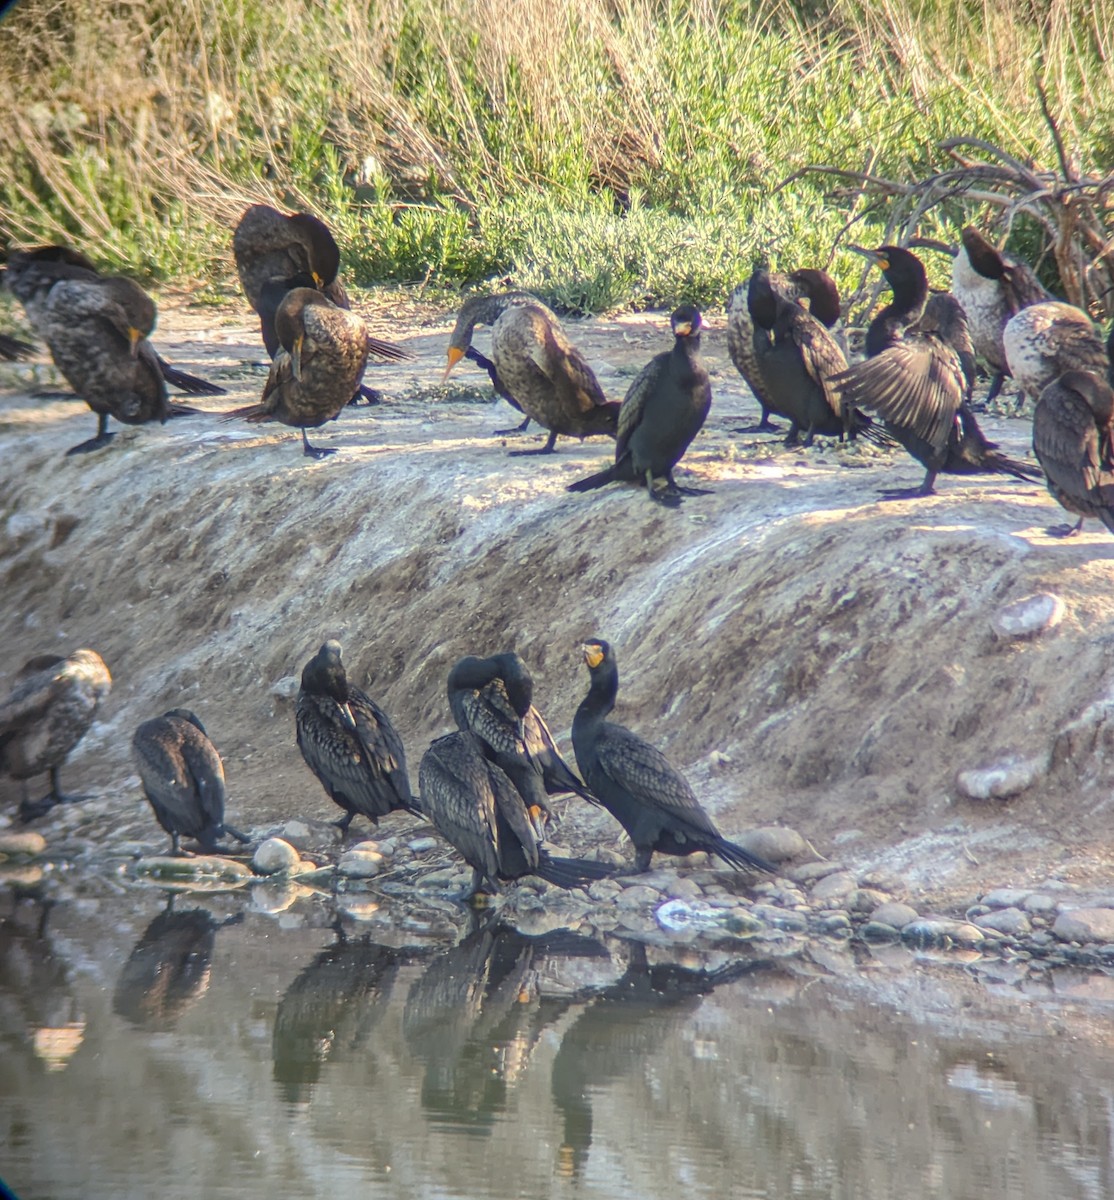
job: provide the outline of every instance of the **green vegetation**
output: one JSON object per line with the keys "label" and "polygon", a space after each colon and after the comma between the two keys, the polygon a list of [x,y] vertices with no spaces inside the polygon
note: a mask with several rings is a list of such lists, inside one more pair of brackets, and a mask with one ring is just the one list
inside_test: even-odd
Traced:
{"label": "green vegetation", "polygon": [[[455,289],[499,279],[540,291],[561,307],[586,311],[677,302],[720,304],[758,256],[782,264],[827,261],[853,217],[852,238],[877,244],[893,216],[892,204],[835,195],[842,182],[811,174],[777,185],[806,164],[827,164],[909,182],[949,164],[937,142],[957,134],[987,138],[1015,156],[1055,167],[1056,151],[1036,95],[1035,61],[1065,142],[1090,170],[1114,170],[1114,0],[918,0],[778,2],[727,0],[339,0],[21,0],[4,20],[0,49],[0,96],[11,119],[0,132],[0,238],[20,244],[65,239],[112,265],[157,278],[219,279],[230,275],[230,229],[247,202],[312,208],[335,228],[356,282],[401,281]],[[987,215],[976,201],[951,199],[920,218],[920,233],[954,239],[957,222]],[[862,263],[840,252],[833,267],[843,286],[857,284]]]}

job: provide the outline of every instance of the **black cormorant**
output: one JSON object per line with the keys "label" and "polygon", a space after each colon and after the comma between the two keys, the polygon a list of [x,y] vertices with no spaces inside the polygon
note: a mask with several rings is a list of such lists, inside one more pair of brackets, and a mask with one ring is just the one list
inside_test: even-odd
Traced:
{"label": "black cormorant", "polygon": [[[619,419],[614,464],[603,471],[569,485],[566,490],[576,492],[595,489],[613,481],[633,481],[646,486],[650,499],[674,507],[681,503],[681,495],[703,494],[704,489],[678,488],[672,471],[705,423],[711,404],[711,384],[699,352],[702,317],[698,310],[686,304],[673,311],[670,321],[675,341],[673,349],[655,356],[633,381],[623,401]],[[655,489],[653,479],[666,478],[666,488]]]}
{"label": "black cormorant", "polygon": [[937,474],[1005,474],[1027,481],[1040,479],[1036,469],[999,453],[980,430],[967,399],[969,381],[962,355],[971,347],[961,306],[948,294],[933,298],[932,308],[925,313],[929,294],[925,268],[913,253],[902,247],[884,246],[875,251],[854,247],[881,267],[894,296],[869,325],[866,341],[867,358],[833,379],[845,404],[872,410],[881,417],[888,432],[926,469],[920,488],[888,492],[889,499],[933,495]]}
{"label": "black cormorant", "polygon": [[208,852],[218,849],[216,841],[226,833],[244,843],[247,837],[224,822],[226,790],[223,766],[220,756],[196,715],[186,709],[172,709],[162,716],[145,722],[138,727],[133,738],[133,750],[145,793],[159,823],[171,837],[171,855],[181,855],[179,840],[182,835],[194,839]]}
{"label": "black cormorant", "polygon": [[328,640],[304,667],[296,705],[297,742],[306,762],[330,796],[346,813],[335,824],[345,833],[355,815],[364,815],[376,825],[380,817],[397,810],[423,815],[412,795],[402,741],[386,714],[365,693],[348,682],[338,641]]}
{"label": "black cormorant", "polygon": [[614,707],[618,689],[618,673],[614,655],[607,642],[592,638],[581,647],[591,676],[589,692],[577,710],[572,727],[572,738],[577,764],[594,795],[625,829],[635,848],[635,871],[648,870],[653,852],[682,856],[702,851],[716,855],[735,868],[743,866],[772,873],[774,868],[759,857],[722,837],[685,779],[656,748],[626,728],[605,719]]}
{"label": "black cormorant", "polygon": [[59,767],[88,731],[111,688],[111,675],[101,656],[91,649],[78,649],[68,656],[43,655],[32,658],[19,670],[11,693],[0,705],[0,771],[21,782],[41,773],[50,773],[50,793],[34,805],[24,797],[19,813],[24,822],[41,815],[55,804],[75,799],[60,792]]}
{"label": "black cormorant", "polygon": [[595,804],[595,799],[562,758],[545,721],[533,703],[533,679],[520,656],[511,652],[481,658],[470,656],[459,660],[450,673],[447,684],[450,707],[459,730],[474,733],[485,746],[488,756],[507,774],[522,796],[540,837],[544,832],[544,819],[548,814],[547,796],[573,792]]}
{"label": "black cormorant", "polygon": [[361,380],[367,361],[366,329],[360,317],[335,305],[316,289],[296,288],[286,293],[275,314],[275,328],[281,347],[274,360],[260,402],[225,413],[223,420],[245,419],[254,423],[273,421],[301,429],[304,455],[319,459],[335,452],[335,448],[315,447],[309,443],[306,428],[317,428],[336,417],[350,401]]}
{"label": "black cormorant", "polygon": [[554,857],[541,845],[521,795],[504,771],[486,756],[484,744],[472,733],[458,732],[436,739],[421,759],[419,778],[422,811],[443,837],[461,854],[472,870],[471,897],[486,884],[498,892],[500,883],[533,874],[559,887],[572,888],[612,874],[612,867],[598,862]]}
{"label": "black cormorant", "polygon": [[1075,524],[1050,528],[1047,532],[1054,536],[1070,536],[1080,530],[1086,517],[1096,518],[1114,533],[1114,391],[1105,380],[1083,371],[1068,371],[1048,384],[1039,397],[1033,417],[1033,450],[1044,471],[1049,494],[1065,509],[1079,518]]}
{"label": "black cormorant", "polygon": [[[750,279],[734,288],[728,300],[726,334],[729,357],[760,406],[761,419],[757,425],[738,430],[743,433],[780,432],[780,427],[770,421],[770,411],[778,411],[772,402],[760,369],[754,348],[754,327],[747,303]],[[767,272],[771,288],[788,295],[791,291],[789,280],[784,274]],[[756,264],[755,271],[762,269]]]}
{"label": "black cormorant", "polygon": [[543,448],[510,452],[515,456],[552,453],[559,434],[581,438],[595,434],[616,435],[620,404],[607,400],[590,367],[567,336],[556,316],[538,299],[525,293],[505,293],[469,298],[460,309],[450,340],[445,377],[467,353],[476,324],[490,324],[492,357],[498,380],[523,413],[550,431]]}

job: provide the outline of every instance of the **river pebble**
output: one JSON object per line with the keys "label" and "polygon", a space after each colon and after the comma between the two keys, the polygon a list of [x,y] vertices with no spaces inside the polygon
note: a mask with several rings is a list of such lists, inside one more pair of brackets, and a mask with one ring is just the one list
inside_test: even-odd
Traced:
{"label": "river pebble", "polygon": [[813,903],[823,903],[835,900],[841,900],[847,896],[856,889],[857,883],[855,876],[849,872],[845,871],[823,877],[812,887],[810,895]]}
{"label": "river pebble", "polygon": [[793,932],[804,932],[808,927],[809,922],[807,916],[798,912],[770,905],[753,905],[748,912],[755,919],[773,928]]}
{"label": "river pebble", "polygon": [[663,898],[662,894],[658,889],[639,884],[623,889],[615,899],[615,903],[620,910],[648,909],[659,904]]}
{"label": "river pebble", "polygon": [[1031,914],[1045,916],[1052,914],[1057,908],[1057,902],[1050,896],[1039,893],[1034,893],[1027,896],[1021,906]]}
{"label": "river pebble", "polygon": [[47,848],[47,842],[41,833],[34,831],[23,831],[0,834],[0,855],[14,857],[35,857],[44,853]]}
{"label": "river pebble", "polygon": [[695,880],[684,876],[679,876],[670,881],[661,889],[668,897],[676,899],[694,899],[702,897],[704,891]]}
{"label": "river pebble", "polygon": [[860,930],[860,934],[865,941],[878,944],[883,944],[897,941],[902,936],[900,930],[889,923],[872,919],[865,923]]}
{"label": "river pebble", "polygon": [[806,886],[826,876],[846,870],[842,863],[828,860],[817,860],[790,867],[785,873],[787,878],[798,884]]}
{"label": "river pebble", "polygon": [[890,898],[889,894],[877,889],[860,887],[849,893],[844,900],[845,907],[851,912],[863,914],[870,914],[881,905],[887,902]]}
{"label": "river pebble", "polygon": [[990,912],[982,917],[978,923],[980,928],[987,929],[1013,937],[1022,936],[1031,933],[1031,924],[1028,916],[1020,908],[1010,907]]}
{"label": "river pebble", "polygon": [[439,843],[438,839],[434,837],[418,837],[407,842],[407,846],[410,851],[415,854],[420,854],[435,849]]}
{"label": "river pebble", "polygon": [[359,847],[354,847],[340,856],[337,865],[338,872],[347,878],[354,879],[364,879],[373,878],[379,874],[384,858],[377,850],[364,850]]}
{"label": "river pebble", "polygon": [[246,882],[253,877],[249,867],[237,861],[214,855],[196,855],[191,857],[157,856],[140,859],[135,866],[137,874],[163,879],[179,880],[202,879],[217,880],[225,882]]}
{"label": "river pebble", "polygon": [[698,931],[704,929],[708,930],[717,928],[723,920],[722,913],[704,902],[675,899],[667,901],[658,907],[654,914],[655,920],[660,927],[671,932]]}
{"label": "river pebble", "polygon": [[1053,925],[1052,932],[1060,941],[1093,942],[1107,943],[1114,941],[1114,909],[1106,908],[1080,908],[1075,910],[1060,912]]}
{"label": "river pebble", "polygon": [[945,949],[951,946],[970,947],[979,945],[986,936],[978,929],[969,923],[943,918],[929,918],[918,918],[904,927],[901,931],[902,940],[916,948],[934,948]]}
{"label": "river pebble", "polygon": [[278,835],[300,851],[308,849],[313,836],[310,827],[304,822],[297,820],[291,820],[284,823],[279,831]]}
{"label": "river pebble", "polygon": [[981,899],[981,903],[989,908],[1005,908],[1022,906],[1029,893],[1028,889],[1006,888],[998,888],[986,893]]}
{"label": "river pebble", "polygon": [[896,901],[889,901],[878,906],[870,915],[870,921],[885,924],[899,931],[918,918],[918,913],[912,906]]}
{"label": "river pebble", "polygon": [[291,872],[300,863],[300,854],[294,846],[282,838],[272,837],[261,843],[253,855],[252,864],[255,870],[261,875],[272,875]]}
{"label": "river pebble", "polygon": [[820,915],[816,922],[816,928],[819,933],[830,935],[849,935],[852,928],[850,919],[845,912],[828,912]]}
{"label": "river pebble", "polygon": [[595,901],[604,902],[614,899],[623,889],[619,883],[610,879],[604,879],[593,882],[588,889],[589,896]]}
{"label": "river pebble", "polygon": [[994,636],[1000,640],[1009,640],[1032,637],[1057,627],[1065,614],[1066,608],[1062,599],[1053,593],[1037,593],[1014,602],[998,610],[991,619],[991,628]]}
{"label": "river pebble", "polygon": [[736,839],[737,843],[750,853],[760,857],[775,865],[787,860],[809,854],[808,842],[796,831],[783,826],[768,826],[749,830]]}
{"label": "river pebble", "polygon": [[294,675],[288,675],[277,680],[270,689],[271,695],[284,700],[294,700],[300,688],[300,679]]}
{"label": "river pebble", "polygon": [[1050,764],[1050,757],[1046,754],[1036,757],[1006,756],[992,763],[959,772],[956,785],[964,795],[973,800],[1007,799],[1022,793],[1047,774]]}

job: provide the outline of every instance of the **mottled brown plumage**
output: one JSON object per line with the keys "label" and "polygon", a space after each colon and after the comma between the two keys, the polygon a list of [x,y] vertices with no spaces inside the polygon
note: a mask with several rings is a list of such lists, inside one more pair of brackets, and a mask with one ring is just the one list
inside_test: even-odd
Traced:
{"label": "mottled brown plumage", "polygon": [[332,304],[324,295],[315,289],[297,288],[288,292],[277,309],[275,324],[280,343],[260,402],[225,414],[224,420],[245,419],[253,423],[275,421],[302,430],[304,453],[316,459],[335,452],[334,448],[311,447],[305,432],[336,418],[352,397],[361,380],[367,362],[367,334],[361,318]]}
{"label": "mottled brown plumage", "polygon": [[249,303],[258,313],[263,286],[271,279],[287,279],[300,275],[310,275],[315,286],[339,307],[347,309],[349,305],[347,294],[338,277],[340,262],[339,248],[329,229],[319,218],[307,213],[284,214],[267,205],[257,204],[249,207],[242,216],[233,234],[233,251],[238,274]]}
{"label": "mottled brown plumage", "polygon": [[305,761],[333,800],[344,810],[345,815],[335,823],[345,833],[355,815],[363,815],[376,825],[380,817],[399,810],[421,815],[411,790],[402,740],[384,711],[364,692],[348,682],[338,641],[328,640],[304,667],[296,705],[296,739]]}
{"label": "mottled brown plumage", "polygon": [[1033,397],[1039,396],[1045,387],[1067,371],[1084,371],[1105,379],[1111,369],[1110,360],[1098,329],[1083,310],[1065,302],[1049,300],[1025,307],[1009,320],[1003,333],[1003,342],[1010,371],[1019,387]]}
{"label": "mottled brown plumage", "polygon": [[24,799],[20,815],[27,821],[68,798],[60,791],[59,768],[93,723],[101,704],[111,691],[111,675],[99,654],[89,649],[78,649],[67,657],[44,655],[30,659],[17,674],[14,688],[0,707],[0,770],[14,779],[24,780],[49,771],[51,790],[46,798],[33,806]]}
{"label": "mottled brown plumage", "polygon": [[583,437],[596,434],[615,436],[620,406],[607,400],[593,372],[569,339],[556,317],[540,300],[522,293],[508,293],[470,298],[462,307],[450,339],[446,377],[470,346],[473,328],[478,324],[491,325],[492,360],[501,385],[513,395],[522,412],[550,431],[546,444],[537,450],[511,452],[517,455],[553,452],[557,435]]}
{"label": "mottled brown plumage", "polygon": [[1051,528],[1047,531],[1055,536],[1069,536],[1079,531],[1087,517],[1099,520],[1114,533],[1114,391],[1106,381],[1086,372],[1070,371],[1049,383],[1039,396],[1033,418],[1033,450],[1045,473],[1048,491],[1061,506],[1079,518],[1076,524]]}
{"label": "mottled brown plumage", "polygon": [[[674,340],[673,350],[656,355],[635,378],[624,397],[619,418],[614,465],[568,486],[567,491],[588,491],[617,480],[645,484],[650,500],[674,507],[681,503],[681,496],[702,494],[703,489],[679,488],[673,477],[673,470],[703,426],[710,409],[712,397],[710,381],[700,354],[701,313],[688,304],[675,310],[670,319]],[[665,488],[654,488],[653,480],[665,477]]]}
{"label": "mottled brown plumage", "polygon": [[188,709],[172,709],[162,716],[142,723],[134,734],[132,746],[145,794],[160,825],[171,837],[171,854],[180,855],[179,837],[190,837],[210,851],[216,848],[218,839],[226,832],[240,841],[247,841],[246,837],[224,823],[226,788],[222,761],[199,719]]}
{"label": "mottled brown plumage", "polygon": [[[729,356],[760,406],[761,418],[757,425],[738,432],[776,432],[781,428],[770,421],[770,413],[779,411],[766,386],[754,348],[754,326],[747,303],[750,280],[734,288],[728,301],[726,334]],[[792,291],[788,278],[783,274],[770,272],[768,278],[772,288],[790,297]]]}
{"label": "mottled brown plumage", "polygon": [[607,642],[593,638],[581,647],[591,678],[589,692],[577,710],[572,727],[572,739],[578,767],[595,796],[625,829],[635,848],[635,871],[648,870],[653,852],[682,856],[701,851],[716,855],[732,866],[774,871],[764,860],[722,837],[683,776],[674,768],[660,751],[631,731],[605,719],[613,709],[618,692],[618,673],[614,655]]}

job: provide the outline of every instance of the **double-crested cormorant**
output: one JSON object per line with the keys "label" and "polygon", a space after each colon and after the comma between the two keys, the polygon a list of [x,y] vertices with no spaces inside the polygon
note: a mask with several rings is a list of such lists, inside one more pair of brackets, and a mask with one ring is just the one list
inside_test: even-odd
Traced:
{"label": "double-crested cormorant", "polygon": [[748,309],[753,325],[753,352],[772,410],[792,421],[785,444],[796,445],[802,428],[805,432],[803,445],[810,446],[816,434],[853,438],[861,433],[875,441],[889,442],[866,416],[849,405],[845,410],[832,378],[847,368],[847,361],[840,345],[814,312],[818,312],[835,322],[839,313],[838,293],[828,275],[811,269],[797,273],[788,281],[810,296],[816,295],[809,312],[795,299],[773,285],[767,272],[760,268],[754,271],[748,284]]}
{"label": "double-crested cormorant", "polygon": [[517,408],[550,432],[543,448],[510,452],[514,455],[553,453],[558,435],[583,437],[599,433],[615,437],[620,405],[607,399],[590,367],[567,336],[556,316],[538,299],[519,292],[469,298],[461,308],[450,339],[445,377],[467,353],[476,324],[490,324],[493,363],[502,387],[514,397]]}
{"label": "double-crested cormorant", "polygon": [[351,398],[362,377],[367,362],[367,334],[362,320],[356,315],[331,303],[319,290],[298,287],[286,293],[275,314],[275,327],[281,346],[274,359],[260,402],[225,413],[224,421],[242,418],[254,423],[273,421],[301,429],[304,455],[320,459],[336,450],[310,445],[306,432],[336,418]]}
{"label": "double-crested cormorant", "polygon": [[993,372],[993,378],[986,400],[987,404],[996,397],[1006,376],[1010,374],[1003,338],[1005,326],[1014,315],[1027,306],[1053,299],[1028,265],[1005,254],[996,248],[974,227],[968,226],[961,231],[961,241],[952,265],[952,291],[966,314],[973,348],[986,362]]}
{"label": "double-crested cormorant", "polygon": [[881,267],[894,296],[870,324],[865,342],[868,358],[835,377],[844,404],[873,410],[881,417],[888,432],[926,469],[920,488],[885,493],[892,499],[933,495],[937,474],[1006,474],[1026,481],[1040,478],[1035,469],[999,453],[981,431],[967,401],[969,382],[962,356],[971,348],[961,307],[951,295],[936,296],[927,312],[928,284],[923,264],[908,249],[887,245],[875,250],[853,247]]}
{"label": "double-crested cormorant", "polygon": [[248,837],[224,823],[226,790],[222,761],[198,717],[187,709],[175,709],[139,725],[133,738],[133,749],[145,793],[159,823],[171,837],[171,853],[176,856],[182,854],[178,840],[183,836],[194,839],[210,852],[217,849],[217,840],[226,833],[244,843]]}
{"label": "double-crested cormorant", "polygon": [[[50,344],[51,317],[44,310],[53,285],[60,282],[88,282],[103,278],[93,263],[79,252],[66,246],[48,245],[29,251],[10,251],[4,278],[5,285],[23,304],[28,319],[37,335]],[[224,395],[226,389],[176,368],[155,353],[155,358],[164,382],[189,394],[202,395]],[[146,338],[154,330],[156,311],[153,302],[145,296],[142,310],[149,313],[149,326],[140,330]]]}
{"label": "double-crested cormorant", "polygon": [[572,727],[572,739],[578,767],[595,796],[625,829],[635,848],[635,871],[648,870],[653,852],[684,856],[700,851],[716,855],[735,868],[744,866],[773,873],[774,868],[759,857],[722,837],[685,779],[656,748],[626,728],[605,719],[614,707],[618,689],[618,673],[614,655],[607,642],[594,638],[581,646],[591,679],[589,691],[577,710]]}
{"label": "double-crested cormorant", "polygon": [[0,770],[14,779],[24,780],[49,771],[51,791],[35,805],[24,799],[20,809],[21,820],[28,821],[46,812],[52,805],[80,797],[67,797],[60,790],[59,768],[93,723],[101,703],[111,691],[111,675],[99,654],[89,649],[78,649],[68,656],[42,655],[30,659],[19,671],[13,690],[0,707]]}
{"label": "double-crested cormorant", "polygon": [[[338,307],[347,310],[351,307],[347,293],[339,277],[340,249],[324,221],[308,213],[284,214],[267,205],[255,204],[245,211],[233,234],[233,251],[238,274],[247,299],[260,318],[262,339],[272,359],[281,343],[274,326],[276,312],[287,292],[300,287],[316,288]],[[395,361],[410,359],[413,355],[402,347],[372,336],[365,330],[368,352]],[[348,402],[354,403],[362,394],[373,402],[378,398],[372,390],[361,385]]]}
{"label": "double-crested cormorant", "polygon": [[1054,380],[1068,371],[1083,371],[1104,378],[1111,372],[1111,362],[1098,329],[1082,309],[1062,301],[1050,300],[1025,307],[1008,321],[1002,336],[1010,371],[1018,386],[1035,398]]}
{"label": "double-crested cormorant", "polygon": [[486,756],[484,744],[472,733],[458,731],[435,740],[421,759],[419,778],[422,811],[443,837],[457,850],[473,870],[470,896],[474,896],[486,883],[497,892],[501,883],[533,874],[559,887],[572,888],[609,875],[613,868],[599,862],[553,857],[541,846],[522,797],[504,771]]}
{"label": "double-crested cormorant", "polygon": [[304,667],[296,705],[297,742],[306,762],[330,796],[346,812],[335,824],[345,834],[354,816],[363,815],[377,825],[379,818],[399,809],[422,816],[411,791],[402,741],[385,712],[361,690],[348,682],[338,641],[328,640]]}
{"label": "double-crested cormorant", "polygon": [[1044,471],[1049,494],[1065,509],[1079,518],[1075,524],[1050,528],[1047,532],[1055,536],[1069,536],[1079,531],[1087,517],[1097,518],[1114,533],[1114,391],[1105,380],[1083,371],[1068,371],[1048,384],[1039,397],[1033,417],[1033,450]]}
{"label": "double-crested cormorant", "polygon": [[[781,428],[770,420],[770,411],[777,411],[771,399],[759,366],[754,347],[754,327],[748,306],[750,279],[734,288],[728,300],[726,333],[729,356],[760,406],[761,418],[758,425],[738,430],[745,433],[778,432]],[[782,294],[789,294],[791,290],[788,278],[783,273],[766,272],[770,287]],[[756,264],[754,271],[763,269]]]}
{"label": "double-crested cormorant", "polygon": [[542,716],[533,705],[533,679],[521,657],[511,652],[483,658],[469,656],[459,660],[450,673],[447,686],[450,707],[459,729],[473,733],[486,748],[487,755],[506,773],[521,794],[540,837],[544,832],[544,819],[548,814],[547,795],[573,792],[595,804],[595,799],[563,759]]}
{"label": "double-crested cormorant", "polygon": [[[465,351],[464,357],[486,372],[496,393],[518,411],[523,412],[522,406],[509,391],[499,376],[494,363],[480,352],[473,346],[469,345]],[[509,434],[526,432],[530,422],[530,418],[527,414],[519,425],[507,429],[494,431],[494,436],[504,436]]]}
{"label": "double-crested cormorant", "polygon": [[[699,353],[702,319],[699,310],[687,305],[674,310],[670,320],[675,342],[672,350],[656,355],[633,381],[624,398],[620,412],[614,464],[603,471],[569,485],[567,491],[587,491],[617,480],[644,483],[651,500],[675,507],[681,503],[681,495],[703,494],[704,489],[678,488],[672,471],[705,423],[711,404],[711,383]],[[655,489],[653,479],[664,477],[668,483],[664,489]]]}

